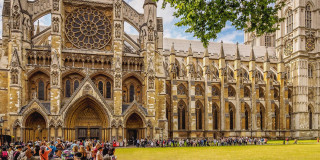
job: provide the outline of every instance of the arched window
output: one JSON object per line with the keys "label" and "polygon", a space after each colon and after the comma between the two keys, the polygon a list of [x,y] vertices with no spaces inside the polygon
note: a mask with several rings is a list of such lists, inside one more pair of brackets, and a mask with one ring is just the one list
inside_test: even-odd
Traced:
{"label": "arched window", "polygon": [[293,14],[292,10],[289,10],[287,14],[287,33],[291,33],[293,30]]}
{"label": "arched window", "polygon": [[213,86],[212,89],[212,96],[219,96],[220,94],[220,90],[215,86]]}
{"label": "arched window", "polygon": [[196,129],[198,130],[202,129],[202,116],[203,118],[202,113],[202,106],[201,102],[198,101],[196,105]]}
{"label": "arched window", "polygon": [[219,117],[218,112],[218,108],[216,104],[213,104],[213,112],[212,110],[213,116],[213,121],[214,119],[213,125],[214,123],[213,129],[217,130],[218,128],[218,115]]}
{"label": "arched window", "polygon": [[245,111],[245,130],[248,130],[249,128],[249,112],[247,108]]}
{"label": "arched window", "polygon": [[274,128],[275,130],[279,129],[279,111],[277,106],[275,104],[274,109],[275,120],[274,125],[275,125]]}
{"label": "arched window", "polygon": [[228,96],[231,97],[235,97],[236,91],[235,93],[235,89],[231,86],[229,86],[228,89]]}
{"label": "arched window", "polygon": [[76,91],[76,90],[79,86],[79,82],[80,81],[76,80],[74,82],[74,91]]}
{"label": "arched window", "polygon": [[101,94],[102,96],[103,94],[103,83],[104,82],[100,81],[98,83],[98,89]]}
{"label": "arched window", "polygon": [[244,97],[251,97],[250,93],[251,95],[251,93],[250,89],[248,87],[244,87]]}
{"label": "arched window", "polygon": [[313,123],[312,125],[313,120],[313,116],[311,107],[309,105],[308,109],[309,115],[309,129],[313,129]]}
{"label": "arched window", "polygon": [[274,99],[277,100],[279,99],[279,93],[278,89],[274,89]]}
{"label": "arched window", "polygon": [[186,112],[185,104],[182,100],[179,104],[178,109],[178,129],[181,130],[186,129],[186,121],[185,123],[186,119],[186,115],[185,111]]}
{"label": "arched window", "polygon": [[232,106],[230,104],[229,107],[229,112],[230,120],[229,124],[230,126],[230,130],[233,130],[234,128],[234,111]]}
{"label": "arched window", "polygon": [[38,99],[40,100],[44,100],[45,96],[44,98],[44,83],[41,79],[38,84]]}
{"label": "arched window", "polygon": [[264,90],[261,86],[259,89],[259,98],[264,98],[265,95]]}
{"label": "arched window", "polygon": [[71,87],[70,80],[68,80],[66,81],[66,85],[65,89],[66,87],[66,91],[65,94],[66,92],[66,97],[70,97],[71,95]]}
{"label": "arched window", "polygon": [[134,101],[134,97],[135,91],[134,85],[131,84],[130,87],[130,102],[133,102]]}
{"label": "arched window", "polygon": [[109,82],[107,82],[106,87],[106,98],[111,98],[111,83]]}
{"label": "arched window", "polygon": [[307,29],[310,29],[312,27],[312,23],[311,10],[311,6],[309,5],[306,6],[305,15],[305,21],[306,25],[305,23]]}
{"label": "arched window", "polygon": [[177,90],[178,95],[186,95],[186,91],[187,93],[185,86],[182,84],[181,83],[178,87],[178,92]]}
{"label": "arched window", "polygon": [[203,90],[201,86],[199,85],[196,86],[195,95],[199,96],[203,96]]}
{"label": "arched window", "polygon": [[313,77],[313,69],[312,65],[308,65],[308,77],[311,78]]}

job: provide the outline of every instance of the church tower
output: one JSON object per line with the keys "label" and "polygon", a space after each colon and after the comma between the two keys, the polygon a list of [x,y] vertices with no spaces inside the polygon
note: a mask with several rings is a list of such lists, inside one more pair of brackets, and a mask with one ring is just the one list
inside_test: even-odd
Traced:
{"label": "church tower", "polygon": [[286,19],[280,24],[280,30],[276,31],[276,48],[277,54],[283,54],[286,71],[285,75],[288,86],[285,90],[289,90],[291,85],[293,90],[292,101],[290,101],[291,95],[286,94],[285,97],[288,101],[284,102],[286,106],[293,106],[293,129],[296,130],[293,137],[316,137],[317,135],[311,131],[319,128],[319,124],[318,115],[320,98],[319,97],[319,89],[320,85],[319,76],[319,72],[320,60],[317,55],[319,52],[319,45],[316,45],[319,35],[318,31],[319,29],[319,21],[315,20],[319,18],[319,11],[320,5],[319,1],[311,0],[307,1],[303,0],[286,1],[285,7],[278,13],[279,16]]}

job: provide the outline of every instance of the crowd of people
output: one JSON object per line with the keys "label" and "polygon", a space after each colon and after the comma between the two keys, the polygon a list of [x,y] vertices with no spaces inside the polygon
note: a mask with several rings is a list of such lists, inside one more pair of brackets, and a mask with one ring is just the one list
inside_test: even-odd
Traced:
{"label": "crowd of people", "polygon": [[[266,138],[258,138],[238,137],[236,137],[231,138],[222,138],[218,139],[208,140],[206,138],[200,139],[178,139],[158,140],[138,139],[133,142],[134,146],[139,147],[193,147],[214,146],[222,146],[243,145],[262,145],[267,144],[268,139]],[[126,142],[123,142],[123,143],[125,147]]]}
{"label": "crowd of people", "polygon": [[[116,160],[115,151],[116,147],[183,147],[193,147],[216,146],[256,145],[262,145],[267,144],[268,140],[267,138],[234,137],[230,137],[228,138],[211,139],[209,140],[205,138],[201,139],[175,139],[159,140],[155,139],[151,140],[147,139],[137,139],[131,142],[129,146],[125,138],[123,142],[116,142],[115,139],[112,143],[106,142],[101,142],[98,140],[76,140],[72,142],[64,141],[60,140],[48,142],[44,141],[29,142],[25,143],[21,142],[17,142],[13,144],[9,144],[3,145],[0,151],[0,160],[34,160],[38,159],[43,160],[50,160],[59,159],[66,160],[70,159],[79,160]],[[289,142],[288,138],[284,140],[284,144]],[[295,139],[295,145],[297,142]]]}
{"label": "crowd of people", "polygon": [[40,141],[23,143],[24,142],[17,142],[13,144],[8,144],[2,145],[0,156],[1,160],[55,160],[53,159],[72,160],[116,160],[115,151],[115,147],[114,149],[113,144],[101,142],[98,140],[88,140],[82,141],[82,140],[70,142],[57,139],[57,141],[53,142]]}

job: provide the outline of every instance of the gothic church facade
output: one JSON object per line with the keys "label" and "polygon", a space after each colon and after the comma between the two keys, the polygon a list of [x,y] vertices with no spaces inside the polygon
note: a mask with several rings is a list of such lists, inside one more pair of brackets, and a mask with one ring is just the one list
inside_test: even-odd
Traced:
{"label": "gothic church facade", "polygon": [[[286,7],[278,14],[287,20],[280,24],[280,30],[275,33],[257,37],[252,33],[245,33],[245,44],[212,43],[205,49],[199,41],[163,38],[163,18],[157,16],[157,4],[151,0],[145,0],[142,13],[138,12],[122,0],[4,0],[4,7],[2,16],[3,32],[1,43],[0,68],[0,116],[7,121],[3,123],[3,134],[11,136],[13,140],[52,140],[58,137],[67,140],[94,138],[104,141],[116,140],[121,141],[125,139],[129,142],[133,139],[142,138],[154,139],[167,138],[207,138],[244,136],[278,138],[284,137],[303,138],[317,137],[319,133],[319,107],[320,75],[318,30],[319,23],[320,3],[315,0],[303,0],[287,1]],[[44,28],[34,25],[37,20],[47,14],[51,14],[51,25]],[[124,23],[128,23],[138,31],[139,35],[125,34]]]}

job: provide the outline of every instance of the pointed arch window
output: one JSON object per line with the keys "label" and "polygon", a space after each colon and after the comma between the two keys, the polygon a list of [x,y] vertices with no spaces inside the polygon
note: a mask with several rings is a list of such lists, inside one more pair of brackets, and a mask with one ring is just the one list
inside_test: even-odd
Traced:
{"label": "pointed arch window", "polygon": [[179,130],[183,130],[186,129],[186,121],[185,123],[186,119],[186,110],[184,102],[180,102],[178,108],[178,128]]}
{"label": "pointed arch window", "polygon": [[245,130],[248,130],[249,128],[249,112],[247,108],[245,111]]}
{"label": "pointed arch window", "polygon": [[74,91],[76,91],[76,90],[79,86],[79,82],[80,81],[76,80],[74,82]]}
{"label": "pointed arch window", "polygon": [[212,89],[212,96],[219,96],[220,92],[220,90],[215,86],[213,86]]}
{"label": "pointed arch window", "polygon": [[177,90],[178,95],[186,95],[186,89],[183,84],[180,84],[178,87],[178,92]]}
{"label": "pointed arch window", "polygon": [[43,96],[45,95],[44,92],[44,83],[41,79],[38,83],[38,99],[40,100],[44,100],[45,97]]}
{"label": "pointed arch window", "polygon": [[230,130],[233,130],[234,128],[234,111],[232,106],[229,106],[229,112],[230,120],[229,124],[230,126]]}
{"label": "pointed arch window", "polygon": [[111,83],[109,82],[107,82],[106,87],[106,98],[111,98]]}
{"label": "pointed arch window", "polygon": [[311,10],[311,6],[308,4],[306,7],[305,14],[305,18],[306,28],[309,29],[312,27],[312,19],[311,15],[312,17]]}
{"label": "pointed arch window", "polygon": [[313,129],[313,122],[312,124],[313,120],[313,116],[311,107],[309,105],[308,109],[309,115],[309,129]]}
{"label": "pointed arch window", "polygon": [[293,30],[293,14],[292,10],[289,10],[287,14],[287,33],[291,33]]}
{"label": "pointed arch window", "polygon": [[251,92],[250,89],[248,87],[244,87],[244,97],[252,97],[250,96]]}
{"label": "pointed arch window", "polygon": [[135,89],[133,84],[131,84],[130,87],[130,102],[133,102],[134,100]]}
{"label": "pointed arch window", "polygon": [[197,93],[194,93],[198,96],[203,96],[203,90],[201,86],[199,85],[196,86],[196,91],[195,92]]}
{"label": "pointed arch window", "polygon": [[66,97],[70,97],[71,95],[71,85],[70,80],[67,80],[66,83],[66,88],[65,86],[66,90]]}
{"label": "pointed arch window", "polygon": [[216,104],[214,104],[213,107],[213,114],[214,118],[213,116],[214,123],[212,124],[214,124],[213,129],[217,130],[218,128],[218,108]]}
{"label": "pointed arch window", "polygon": [[270,35],[266,35],[265,38],[265,46],[270,47],[271,47],[271,36]]}
{"label": "pointed arch window", "polygon": [[312,65],[308,65],[308,77],[311,78],[313,77],[313,69]]}
{"label": "pointed arch window", "polygon": [[197,102],[196,107],[196,129],[198,130],[202,129],[202,120],[203,122],[202,117],[203,117],[202,114],[202,106],[201,102]]}
{"label": "pointed arch window", "polygon": [[235,97],[236,94],[235,89],[231,86],[229,86],[228,89],[228,96],[231,97]]}
{"label": "pointed arch window", "polygon": [[102,96],[103,94],[103,82],[101,81],[98,82],[98,87],[99,91],[101,94]]}

